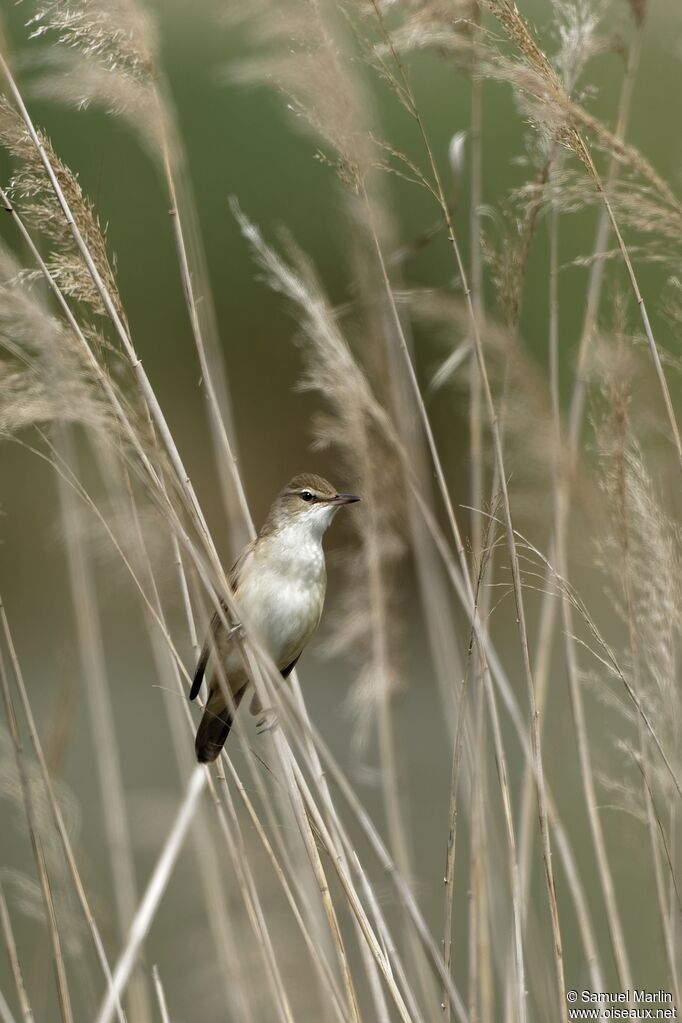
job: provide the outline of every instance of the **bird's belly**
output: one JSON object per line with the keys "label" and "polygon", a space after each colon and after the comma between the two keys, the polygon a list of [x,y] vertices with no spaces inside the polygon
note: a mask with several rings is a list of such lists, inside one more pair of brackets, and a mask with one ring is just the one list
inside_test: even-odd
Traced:
{"label": "bird's belly", "polygon": [[315,580],[283,577],[278,573],[260,572],[257,578],[247,581],[239,589],[239,605],[244,625],[264,647],[280,670],[286,667],[298,656],[319,623],[324,599],[324,579]]}

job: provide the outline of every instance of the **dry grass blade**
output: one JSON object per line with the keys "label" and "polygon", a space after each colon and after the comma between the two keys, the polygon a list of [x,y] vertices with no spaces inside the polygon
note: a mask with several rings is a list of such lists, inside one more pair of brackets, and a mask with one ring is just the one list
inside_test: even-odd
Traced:
{"label": "dry grass blade", "polygon": [[61,1023],[73,1023],[73,1015],[58,923],[55,912],[52,890],[46,867],[45,857],[35,818],[33,800],[24,758],[23,749],[16,719],[3,655],[0,652],[0,685],[2,689],[4,709],[12,741],[17,768],[20,780],[27,825],[41,886],[46,921],[51,941],[53,960],[56,978]]}
{"label": "dry grass blade", "polygon": [[161,1019],[161,1023],[170,1023],[165,993],[163,988],[157,964],[155,964],[152,970],[154,983]]}
{"label": "dry grass blade", "polygon": [[24,1023],[33,1023],[34,1017],[26,989],[18,956],[10,916],[2,887],[0,884],[0,923],[14,981],[20,1008]]}
{"label": "dry grass blade", "polygon": [[[30,737],[40,768],[51,809],[81,906],[92,935],[99,961],[106,979],[111,983],[111,972],[100,932],[88,901],[84,886],[80,876],[68,831],[56,796],[39,736],[10,630],[5,608],[0,596],[0,614],[4,639],[9,655]],[[119,1023],[126,1023],[120,1003],[117,1003],[117,1012]]]}
{"label": "dry grass blade", "polygon": [[114,1015],[117,1001],[125,989],[141,945],[154,917],[169,881],[172,871],[181,852],[186,834],[196,812],[201,794],[205,787],[207,775],[205,768],[197,766],[189,780],[186,793],[180,806],[175,820],[153,872],[128,934],[127,940],[114,971],[111,985],[97,1014],[97,1023],[109,1023]]}

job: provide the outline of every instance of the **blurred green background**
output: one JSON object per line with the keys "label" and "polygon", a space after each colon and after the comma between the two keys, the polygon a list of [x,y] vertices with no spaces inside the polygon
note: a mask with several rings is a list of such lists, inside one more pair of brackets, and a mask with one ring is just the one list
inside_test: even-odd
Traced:
{"label": "blurred green background", "polygon": [[[233,195],[269,238],[283,225],[311,257],[333,301],[344,300],[349,285],[342,196],[333,171],[315,158],[316,142],[296,131],[281,97],[261,87],[247,88],[225,81],[225,69],[247,49],[243,33],[225,27],[219,3],[154,3],[162,42],[162,55],[189,160],[232,397],[242,472],[257,523],[261,521],[274,494],[292,473],[305,468],[339,478],[332,457],[311,452],[311,421],[320,399],[296,390],[301,367],[290,314],[256,274],[251,256],[230,212],[227,198]],[[156,169],[126,127],[95,111],[68,112],[37,101],[30,108],[93,201],[117,259],[119,284],[137,345],[226,561],[230,555],[195,355],[177,271],[167,199]],[[24,450],[9,444],[0,449],[0,585],[41,729],[47,735],[71,693],[74,708],[60,770],[79,804],[78,849],[113,956],[117,945],[99,794],[89,741],[67,585],[53,474]],[[140,884],[144,884],[172,814],[181,785],[170,753],[154,741],[153,722],[161,700],[174,698],[158,687],[137,609],[110,558],[102,557],[98,570],[105,613],[106,645]],[[450,753],[417,611],[408,623],[406,677],[410,685],[398,706],[399,729],[406,751],[420,903],[439,933]],[[628,137],[674,187],[679,185],[682,145],[678,128],[682,46],[682,12],[678,0],[651,0]],[[182,968],[203,954],[202,914],[185,857],[150,937],[176,1021],[192,1020],[197,998],[207,998],[207,1020],[224,1019],[201,971]],[[652,924],[652,889],[632,867],[638,825],[606,811],[604,819],[617,880],[629,897],[621,903],[639,986],[666,987],[660,935]],[[483,201],[495,207],[527,172],[514,161],[524,153],[524,127],[508,88],[483,83]],[[469,90],[466,81],[435,56],[419,55],[413,62],[413,79],[438,158],[443,164],[451,134],[469,126]],[[348,665],[321,660],[318,643],[303,659],[301,674],[313,718],[344,764],[349,765]],[[556,679],[551,702],[549,773],[575,830],[588,883],[596,883],[588,833],[581,815],[572,729],[561,677]],[[466,501],[466,408],[446,389],[430,405],[456,502]],[[531,262],[520,334],[541,367],[546,367],[546,236],[541,224]],[[13,917],[32,994],[50,977],[45,931],[21,914],[10,882]],[[561,274],[562,364],[573,367],[587,270],[569,267]],[[391,178],[387,186],[403,244],[432,224],[435,214],[426,195]],[[591,65],[589,108],[612,125],[623,68],[622,57],[606,52]],[[19,808],[6,798],[1,803],[0,868],[33,872]],[[409,263],[412,284],[447,283],[451,272],[444,239],[438,239]],[[417,144],[408,117],[380,91],[376,98],[378,121],[395,146],[414,152]],[[562,265],[592,248],[594,214],[586,212],[562,224]],[[3,5],[8,52],[20,57],[30,46],[24,24],[31,5]],[[549,0],[523,0],[519,6],[551,47]],[[567,981],[578,988],[587,978],[579,972],[571,912],[567,912]],[[443,346],[421,337],[416,359],[424,379],[443,357]],[[627,3],[612,3],[604,28],[629,36]],[[641,267],[642,288],[654,301],[664,284],[660,269]],[[381,821],[380,793],[368,784],[359,787],[376,820]],[[48,982],[44,984],[46,1005],[35,995],[37,1018],[55,1019]],[[469,214],[465,199],[455,216],[466,252]],[[609,735],[604,735],[604,769],[618,770]],[[342,527],[328,538],[332,550],[352,542]],[[458,914],[455,941],[466,942],[464,913]],[[0,956],[0,988],[10,991],[9,973]],[[606,937],[598,902],[593,907],[598,934]],[[660,322],[662,344],[672,345],[668,325]],[[606,720],[600,710],[592,720],[596,736]],[[3,238],[15,245],[9,222],[3,222]],[[301,990],[300,1019],[310,1019]]]}

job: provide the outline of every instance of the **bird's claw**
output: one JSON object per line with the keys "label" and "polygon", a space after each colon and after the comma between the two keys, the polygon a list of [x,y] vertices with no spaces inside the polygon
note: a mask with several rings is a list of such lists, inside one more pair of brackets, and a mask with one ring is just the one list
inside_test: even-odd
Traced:
{"label": "bird's claw", "polygon": [[237,637],[243,641],[245,637],[244,628],[241,622],[237,622],[229,626],[228,635],[229,638]]}
{"label": "bird's claw", "polygon": [[259,717],[256,722],[256,731],[259,736],[268,731],[272,730],[277,723],[277,718],[274,706],[269,708],[265,708]]}

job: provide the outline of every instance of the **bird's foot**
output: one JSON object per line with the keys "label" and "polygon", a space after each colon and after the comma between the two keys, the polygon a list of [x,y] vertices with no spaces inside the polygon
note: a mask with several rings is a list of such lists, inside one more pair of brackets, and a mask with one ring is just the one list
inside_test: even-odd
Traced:
{"label": "bird's foot", "polygon": [[241,641],[244,641],[245,635],[244,628],[241,622],[236,622],[231,624],[228,631],[228,636],[231,640],[233,638],[237,638]]}
{"label": "bird's foot", "polygon": [[256,727],[257,735],[261,735],[264,733],[273,729],[277,723],[277,717],[275,707],[269,707],[263,709],[256,722]]}

